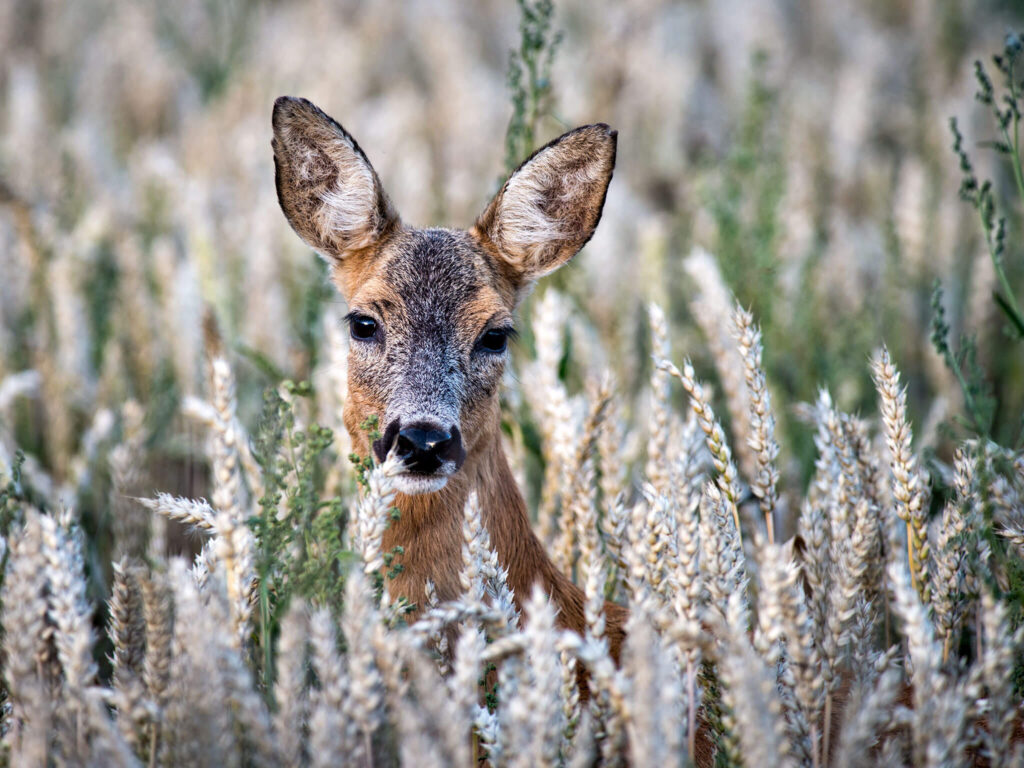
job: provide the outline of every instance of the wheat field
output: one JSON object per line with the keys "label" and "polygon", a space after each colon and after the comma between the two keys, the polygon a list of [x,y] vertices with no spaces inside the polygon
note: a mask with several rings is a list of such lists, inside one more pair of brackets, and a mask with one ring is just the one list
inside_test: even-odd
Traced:
{"label": "wheat field", "polygon": [[[0,3],[0,669],[2,765],[51,766],[876,766],[1024,766],[1024,314],[1024,175],[1017,138],[1024,97],[1023,17],[1014,4],[991,0],[748,2],[361,2],[14,0]],[[586,633],[563,631],[545,593],[513,595],[473,497],[464,510],[460,599],[412,604],[388,590],[405,553],[382,548],[392,518],[396,464],[354,455],[341,417],[347,386],[344,305],[277,208],[270,145],[270,104],[283,93],[314,98],[357,136],[409,222],[468,226],[519,158],[568,127],[601,119],[619,130],[619,160],[597,235],[569,267],[541,284],[524,303],[501,406],[504,445],[548,553],[585,592]],[[607,598],[631,609],[621,663],[612,660],[602,611]]]}

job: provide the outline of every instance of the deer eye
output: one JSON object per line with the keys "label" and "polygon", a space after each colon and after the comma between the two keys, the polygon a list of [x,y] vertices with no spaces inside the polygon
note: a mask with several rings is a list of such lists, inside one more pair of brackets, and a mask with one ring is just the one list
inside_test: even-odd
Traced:
{"label": "deer eye", "polygon": [[371,318],[363,315],[352,314],[349,318],[350,331],[352,338],[360,340],[367,340],[371,339],[376,335],[377,329],[377,322]]}
{"label": "deer eye", "polygon": [[510,333],[510,329],[490,329],[483,334],[478,342],[480,348],[488,352],[495,353],[500,353],[505,351],[507,347],[507,343]]}

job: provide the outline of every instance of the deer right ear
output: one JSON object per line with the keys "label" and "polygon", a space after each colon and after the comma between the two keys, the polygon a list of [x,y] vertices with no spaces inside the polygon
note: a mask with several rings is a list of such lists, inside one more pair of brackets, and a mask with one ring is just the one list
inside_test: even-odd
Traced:
{"label": "deer right ear", "polygon": [[293,229],[308,245],[327,259],[340,261],[353,252],[369,247],[398,226],[399,217],[384,192],[378,177],[362,150],[345,129],[308,100],[281,96],[275,102],[272,119],[274,136],[272,143],[275,161],[277,194],[281,208]]}

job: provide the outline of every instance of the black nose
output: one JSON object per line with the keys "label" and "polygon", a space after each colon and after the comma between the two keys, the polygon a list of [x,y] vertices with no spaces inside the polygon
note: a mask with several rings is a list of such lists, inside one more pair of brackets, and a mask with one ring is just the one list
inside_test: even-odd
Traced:
{"label": "black nose", "polygon": [[421,423],[413,423],[399,430],[388,429],[385,434],[385,440],[390,449],[389,436],[393,440],[397,457],[403,460],[407,469],[416,473],[431,474],[437,471],[445,462],[451,461],[460,467],[464,457],[459,430],[454,427],[449,431],[436,425]]}

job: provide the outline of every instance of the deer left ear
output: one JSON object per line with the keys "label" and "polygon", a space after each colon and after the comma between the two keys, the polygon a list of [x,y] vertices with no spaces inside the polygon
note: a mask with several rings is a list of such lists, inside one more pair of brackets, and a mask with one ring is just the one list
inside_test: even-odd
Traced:
{"label": "deer left ear", "polygon": [[477,221],[473,229],[477,235],[490,241],[519,276],[521,284],[527,284],[555,270],[574,256],[592,236],[600,219],[616,156],[617,133],[603,123],[578,128],[560,137],[537,151],[514,172]]}

